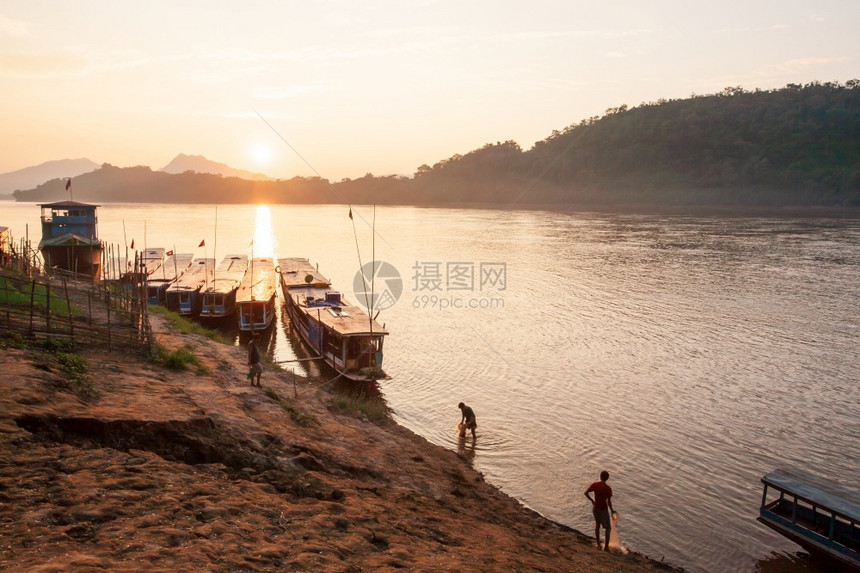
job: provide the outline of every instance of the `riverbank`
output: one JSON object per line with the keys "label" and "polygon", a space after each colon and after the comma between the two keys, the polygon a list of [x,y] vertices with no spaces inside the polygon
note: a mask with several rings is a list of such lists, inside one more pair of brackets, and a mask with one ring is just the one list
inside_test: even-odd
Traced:
{"label": "riverbank", "polygon": [[622,555],[597,551],[590,538],[530,511],[489,484],[456,453],[438,447],[381,416],[371,421],[353,402],[321,390],[318,382],[267,369],[262,389],[248,386],[243,350],[214,342],[204,337],[170,331],[161,317],[153,317],[157,342],[168,351],[183,349],[200,360],[198,366],[178,372],[124,353],[81,352],[82,362],[5,344],[0,355],[1,380],[0,405],[0,569],[22,571],[158,570],[207,571],[379,571],[399,569],[426,571],[655,571],[669,568],[637,554]]}

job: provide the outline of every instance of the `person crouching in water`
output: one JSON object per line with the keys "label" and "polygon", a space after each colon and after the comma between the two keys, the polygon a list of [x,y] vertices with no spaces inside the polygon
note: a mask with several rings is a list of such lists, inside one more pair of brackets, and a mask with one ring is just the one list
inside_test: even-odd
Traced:
{"label": "person crouching in water", "polygon": [[473,441],[476,437],[476,428],[477,426],[475,413],[470,407],[461,402],[457,405],[462,413],[462,419],[459,425],[460,437],[464,437],[467,429],[471,430]]}
{"label": "person crouching in water", "polygon": [[[593,507],[593,514],[595,521],[595,535],[598,548],[600,548],[600,527],[603,526],[605,530],[605,541],[604,550],[608,552],[611,527],[610,511],[614,516],[615,512],[611,503],[612,489],[606,482],[609,478],[609,473],[603,470],[600,474],[600,480],[591,484],[584,494],[592,503]],[[590,492],[594,492],[594,499],[589,494]]]}

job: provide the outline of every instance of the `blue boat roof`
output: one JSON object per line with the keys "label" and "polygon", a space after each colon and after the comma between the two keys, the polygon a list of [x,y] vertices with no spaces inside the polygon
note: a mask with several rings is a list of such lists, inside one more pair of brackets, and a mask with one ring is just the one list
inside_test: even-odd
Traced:
{"label": "blue boat roof", "polygon": [[762,482],[797,496],[820,507],[825,508],[854,521],[860,523],[860,493],[849,489],[835,482],[794,469],[790,470],[778,469],[767,474],[762,478]]}
{"label": "blue boat roof", "polygon": [[64,208],[87,207],[92,207],[94,208],[100,206],[93,204],[89,204],[73,201],[59,201],[61,202],[47,203],[41,204],[38,206],[45,208]]}

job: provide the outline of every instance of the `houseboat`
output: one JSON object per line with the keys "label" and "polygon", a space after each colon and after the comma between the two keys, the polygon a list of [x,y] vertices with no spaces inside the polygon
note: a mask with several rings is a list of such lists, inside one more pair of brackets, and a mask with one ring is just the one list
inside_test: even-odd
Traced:
{"label": "houseboat", "polygon": [[[778,470],[765,474],[761,481],[764,487],[758,520],[762,523],[807,549],[811,555],[842,567],[860,571],[860,494],[856,489],[851,490],[831,481],[796,470]],[[769,494],[776,497],[768,499]]]}
{"label": "houseboat", "polygon": [[212,280],[207,283],[201,292],[202,298],[202,305],[199,315],[201,319],[211,321],[224,319],[233,315],[236,303],[236,295],[248,267],[248,255],[227,255],[215,270]]}
{"label": "houseboat", "polygon": [[382,369],[383,341],[388,332],[359,307],[348,302],[340,292],[333,290],[329,280],[319,273],[305,258],[280,258],[278,262],[280,270],[280,280],[291,327],[314,354],[347,379],[359,382],[367,382],[387,377]]}
{"label": "houseboat", "polygon": [[170,251],[163,262],[157,270],[148,276],[147,285],[147,294],[148,302],[152,304],[165,304],[167,288],[180,276],[188,269],[192,262],[193,258],[193,254],[187,253],[174,254]]}
{"label": "houseboat", "polygon": [[42,236],[39,247],[47,269],[56,268],[90,276],[99,279],[101,272],[101,259],[103,248],[97,232],[97,206],[73,201],[40,204]]}
{"label": "houseboat", "polygon": [[201,289],[214,279],[215,260],[210,258],[197,258],[191,264],[186,271],[167,288],[166,295],[166,304],[167,308],[184,316],[194,317],[198,315],[202,307]]}
{"label": "houseboat", "polygon": [[275,303],[278,284],[278,274],[277,276],[273,258],[253,258],[236,295],[236,304],[238,312],[238,326],[241,331],[259,331],[267,329],[273,324],[275,315]]}

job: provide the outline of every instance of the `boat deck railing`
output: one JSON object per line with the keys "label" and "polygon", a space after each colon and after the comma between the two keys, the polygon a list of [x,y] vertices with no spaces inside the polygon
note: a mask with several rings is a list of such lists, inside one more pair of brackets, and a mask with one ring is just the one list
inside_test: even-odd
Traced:
{"label": "boat deck railing", "polygon": [[[860,565],[860,527],[856,514],[857,507],[852,492],[846,492],[844,496],[839,495],[843,490],[834,484],[825,483],[805,474],[777,470],[761,479],[764,485],[759,519],[766,524],[799,540],[805,540],[813,546],[847,561]],[[778,498],[768,500],[769,491],[779,492]]]}

